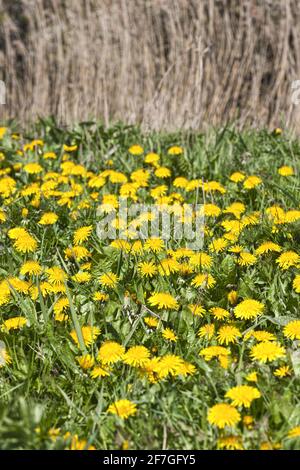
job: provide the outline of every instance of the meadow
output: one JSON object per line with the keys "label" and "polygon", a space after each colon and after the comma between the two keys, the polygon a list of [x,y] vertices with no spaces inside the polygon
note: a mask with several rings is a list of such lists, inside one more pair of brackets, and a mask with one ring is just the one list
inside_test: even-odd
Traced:
{"label": "meadow", "polygon": [[[230,126],[208,132],[144,133],[137,127],[118,124],[108,128],[94,122],[85,122],[70,129],[57,125],[53,119],[42,119],[23,131],[13,122],[0,130],[0,446],[5,449],[300,449],[300,319],[299,315],[300,283],[300,250],[299,141],[285,134],[281,129],[239,132]],[[185,219],[184,206],[194,207],[193,219],[200,204],[204,217],[204,235],[201,250],[189,248],[185,239],[165,238],[165,234],[141,239],[135,236],[142,224],[151,221],[151,214],[146,211],[126,221],[119,217],[120,198],[125,198],[129,206],[137,203],[166,208],[170,213]],[[112,216],[110,225],[124,235],[113,239],[102,239],[96,229],[106,216]]]}

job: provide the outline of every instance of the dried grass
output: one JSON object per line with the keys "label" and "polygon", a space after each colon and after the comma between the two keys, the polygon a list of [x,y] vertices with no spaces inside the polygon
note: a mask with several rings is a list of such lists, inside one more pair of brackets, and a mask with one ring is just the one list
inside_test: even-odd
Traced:
{"label": "dried grass", "polygon": [[300,110],[291,103],[291,82],[300,78],[300,13],[297,0],[71,0],[0,0],[0,51],[1,79],[5,80],[7,87],[7,106],[0,106],[2,118],[15,117],[26,122],[38,116],[55,115],[59,121],[69,123],[97,117],[103,119],[106,124],[119,119],[131,123],[141,123],[143,128],[174,130],[180,128],[200,129],[234,120],[241,126],[248,124],[256,126],[279,126],[282,121],[300,131]]}

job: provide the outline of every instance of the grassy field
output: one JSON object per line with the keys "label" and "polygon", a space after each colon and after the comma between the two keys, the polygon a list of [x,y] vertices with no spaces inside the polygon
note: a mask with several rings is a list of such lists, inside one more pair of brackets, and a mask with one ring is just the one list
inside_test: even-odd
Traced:
{"label": "grassy field", "polygon": [[[300,249],[299,142],[284,135],[281,130],[239,133],[229,127],[206,134],[142,134],[138,128],[118,125],[105,130],[102,126],[87,122],[70,130],[60,128],[50,119],[41,121],[23,133],[14,123],[0,130],[0,367],[0,447],[4,449],[300,449],[300,321],[299,312],[300,278]],[[165,238],[165,233],[142,240],[134,238],[135,230],[152,217],[147,211],[124,222],[118,215],[119,197],[127,198],[129,205],[136,203],[167,207],[170,214],[180,214],[185,203],[205,214],[204,243],[200,251],[186,247],[186,239]],[[114,217],[110,225],[127,233],[128,239],[103,240],[96,228],[109,215]]]}

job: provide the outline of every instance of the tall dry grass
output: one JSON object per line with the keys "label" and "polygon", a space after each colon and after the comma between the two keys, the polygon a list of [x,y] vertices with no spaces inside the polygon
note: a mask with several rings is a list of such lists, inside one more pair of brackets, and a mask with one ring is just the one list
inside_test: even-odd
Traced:
{"label": "tall dry grass", "polygon": [[131,123],[140,122],[144,128],[165,129],[191,128],[197,129],[234,120],[241,126],[245,124],[276,126],[283,120],[300,131],[300,106],[293,106],[291,99],[291,82],[300,78],[300,17],[299,0],[14,0],[0,0],[0,52],[1,78],[7,83],[7,105],[1,107],[2,118],[11,117],[27,120],[51,114],[66,123],[100,117],[107,123],[120,119]]}

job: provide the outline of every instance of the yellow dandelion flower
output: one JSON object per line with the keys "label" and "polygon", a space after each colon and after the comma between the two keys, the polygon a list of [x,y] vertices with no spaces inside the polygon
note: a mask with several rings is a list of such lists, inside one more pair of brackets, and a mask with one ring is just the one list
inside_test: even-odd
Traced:
{"label": "yellow dandelion flower", "polygon": [[158,319],[153,317],[147,316],[149,317],[145,317],[144,320],[145,324],[150,328],[157,328],[159,323]]}
{"label": "yellow dandelion flower", "polygon": [[59,283],[53,284],[48,283],[48,287],[46,289],[50,294],[50,292],[56,294],[62,293],[65,294],[66,292],[66,288],[65,284],[61,283],[57,282]]}
{"label": "yellow dandelion flower", "polygon": [[148,299],[148,303],[152,306],[157,306],[159,310],[160,309],[167,309],[178,310],[179,306],[178,302],[177,301],[171,294],[162,292],[155,292],[155,293],[151,295]]}
{"label": "yellow dandelion flower", "polygon": [[298,339],[299,341],[300,337],[300,320],[294,320],[290,322],[284,327],[283,332],[286,337],[293,340]]}
{"label": "yellow dandelion flower", "polygon": [[98,189],[105,185],[106,181],[105,178],[104,178],[100,176],[95,176],[91,177],[88,183],[88,187],[92,188],[96,188]]}
{"label": "yellow dandelion flower", "polygon": [[57,156],[54,152],[45,152],[43,155],[43,157],[45,160],[50,159],[54,160],[58,157]]}
{"label": "yellow dandelion flower", "polygon": [[29,174],[37,174],[43,171],[43,170],[42,166],[37,163],[29,163],[24,166],[24,171]]}
{"label": "yellow dandelion flower", "polygon": [[272,219],[275,224],[281,224],[285,222],[285,213],[283,209],[279,206],[273,205],[275,206],[270,207],[266,209],[266,214]]}
{"label": "yellow dandelion flower", "polygon": [[28,217],[29,210],[25,207],[24,206],[21,212],[23,219],[26,219],[27,215]]}
{"label": "yellow dandelion flower", "polygon": [[247,340],[253,338],[254,338],[258,341],[262,342],[263,341],[276,341],[276,337],[274,334],[264,330],[258,330],[254,331],[252,330],[245,334],[244,339]]}
{"label": "yellow dandelion flower", "polygon": [[33,252],[35,251],[37,247],[37,243],[36,241],[28,232],[24,231],[26,233],[19,234],[19,236],[15,239],[14,246],[16,250],[22,253],[26,253]]}
{"label": "yellow dandelion flower", "polygon": [[152,277],[157,273],[157,269],[155,265],[152,261],[148,261],[150,262],[140,262],[138,266],[139,272],[141,273],[142,277]]}
{"label": "yellow dandelion flower", "polygon": [[142,346],[133,346],[125,353],[123,359],[125,363],[131,366],[136,367],[142,367],[146,364],[148,360],[150,355],[149,351],[146,347]]}
{"label": "yellow dandelion flower", "polygon": [[1,340],[0,343],[0,368],[10,364],[12,363],[12,359],[10,355],[7,351],[5,345]]}
{"label": "yellow dandelion flower", "polygon": [[229,252],[237,254],[239,254],[243,251],[243,247],[239,245],[233,245],[233,246],[229,248]]}
{"label": "yellow dandelion flower", "polygon": [[300,275],[298,275],[294,278],[293,283],[293,287],[296,292],[296,293],[300,293]]}
{"label": "yellow dandelion flower", "polygon": [[8,278],[7,281],[6,281],[9,287],[12,288],[18,292],[20,292],[26,294],[28,293],[30,287],[30,283],[27,282],[16,277],[10,277],[12,278]]}
{"label": "yellow dandelion flower", "polygon": [[300,257],[296,252],[292,251],[288,251],[283,253],[276,259],[276,262],[282,270],[286,270],[293,266],[297,266],[300,262]]}
{"label": "yellow dandelion flower", "polygon": [[291,375],[291,370],[289,366],[280,366],[282,367],[278,367],[274,372],[274,374],[276,377],[283,378]]}
{"label": "yellow dandelion flower", "polygon": [[69,300],[65,297],[60,298],[55,304],[53,308],[55,316],[55,320],[60,321],[65,321],[68,319],[68,315],[64,312],[69,309]]}
{"label": "yellow dandelion flower", "polygon": [[[71,439],[70,445],[68,449],[71,450],[95,450],[95,447],[87,444],[87,440],[83,439],[79,439],[78,435],[74,435]],[[66,439],[70,437],[68,433],[67,434],[65,437]]]}
{"label": "yellow dandelion flower", "polygon": [[195,276],[191,283],[192,286],[204,288],[209,288],[213,287],[216,283],[216,280],[210,274],[206,274],[202,273]]}
{"label": "yellow dandelion flower", "polygon": [[54,317],[56,321],[60,322],[64,322],[68,320],[69,318],[70,317],[66,314],[62,312],[57,312],[59,313],[55,313]]}
{"label": "yellow dandelion flower", "polygon": [[182,147],[178,146],[173,146],[169,148],[167,153],[169,154],[167,155],[179,155],[183,153],[183,151]]}
{"label": "yellow dandelion flower", "polygon": [[264,341],[254,345],[251,349],[251,355],[252,359],[263,363],[270,362],[274,361],[280,358],[285,356],[285,349],[277,343],[268,341]]}
{"label": "yellow dandelion flower", "polygon": [[104,302],[108,300],[109,300],[109,295],[105,293],[98,291],[96,291],[93,296],[93,300],[97,301]]}
{"label": "yellow dandelion flower", "polygon": [[217,444],[219,449],[234,450],[243,450],[243,447],[241,439],[239,436],[223,436],[225,437],[220,437],[218,440],[218,444]]}
{"label": "yellow dandelion flower", "polygon": [[300,218],[300,210],[289,210],[291,211],[287,211],[285,215],[285,223],[292,223],[298,221]]}
{"label": "yellow dandelion flower", "polygon": [[136,156],[142,155],[144,152],[144,150],[142,146],[135,144],[137,145],[132,145],[128,150],[129,153]]}
{"label": "yellow dandelion flower", "polygon": [[4,321],[1,327],[1,330],[5,332],[9,332],[12,328],[13,330],[22,329],[26,324],[27,326],[27,320],[26,318],[21,316],[16,316],[18,317],[13,317],[9,319]]}
{"label": "yellow dandelion flower", "polygon": [[196,253],[190,257],[190,264],[195,267],[203,268],[208,269],[210,268],[212,264],[212,260],[211,256],[205,253]]}
{"label": "yellow dandelion flower", "polygon": [[209,361],[213,358],[220,358],[221,356],[225,357],[229,355],[230,355],[230,350],[222,346],[210,346],[206,348],[203,348],[199,353],[200,356],[204,356],[205,361]]}
{"label": "yellow dandelion flower", "polygon": [[80,267],[81,270],[86,271],[90,271],[92,267],[92,263],[88,262],[83,264]]}
{"label": "yellow dandelion flower", "polygon": [[163,338],[167,340],[172,342],[176,342],[178,339],[178,338],[172,329],[168,328],[165,328],[162,333]]}
{"label": "yellow dandelion flower", "polygon": [[[224,188],[222,184],[216,181],[208,181],[210,182],[206,182],[203,184],[203,188],[204,192],[212,193],[213,192],[221,192],[219,193],[224,194],[226,193],[226,189]],[[202,185],[202,180],[201,183]]]}
{"label": "yellow dandelion flower", "polygon": [[296,438],[300,437],[300,426],[297,426],[293,428],[288,432],[288,438]]}
{"label": "yellow dandelion flower", "polygon": [[82,246],[74,246],[70,248],[68,248],[65,250],[65,254],[66,258],[70,259],[74,258],[76,261],[80,261],[87,258],[91,257],[91,254],[86,247]]}
{"label": "yellow dandelion flower", "polygon": [[[101,331],[99,327],[89,326],[83,326],[81,329],[82,334],[85,345],[88,346],[94,342],[97,338],[100,335]],[[70,335],[75,343],[79,346],[79,342],[76,331],[75,329],[70,332]]]}
{"label": "yellow dandelion flower", "polygon": [[7,131],[7,127],[0,127],[0,139],[4,139],[3,138]]}
{"label": "yellow dandelion flower", "polygon": [[250,253],[246,252],[240,252],[238,260],[238,264],[242,266],[250,266],[256,263],[257,259],[256,256]]}
{"label": "yellow dandelion flower", "polygon": [[29,260],[22,265],[20,270],[20,274],[24,276],[27,274],[32,275],[37,275],[41,274],[42,270],[41,266],[40,265],[37,261],[31,260]]}
{"label": "yellow dandelion flower", "polygon": [[242,439],[238,436],[223,436],[225,437],[220,437],[218,440],[218,449],[235,450],[243,450],[243,448]]}
{"label": "yellow dandelion flower", "polygon": [[16,190],[16,181],[12,178],[8,176],[4,176],[3,178],[0,178],[0,195],[1,195],[5,198],[7,198],[14,194]]}
{"label": "yellow dandelion flower", "polygon": [[200,338],[204,338],[208,340],[210,340],[214,335],[215,330],[215,326],[212,324],[207,324],[200,327],[200,328],[197,334]]}
{"label": "yellow dandelion flower", "polygon": [[126,419],[136,414],[137,410],[137,408],[136,404],[126,399],[123,399],[116,401],[110,405],[107,411],[108,412],[112,414],[114,414],[123,419]]}
{"label": "yellow dandelion flower", "polygon": [[230,178],[230,180],[236,183],[238,183],[244,181],[245,177],[245,175],[243,173],[239,172],[235,172],[231,174],[229,178]]}
{"label": "yellow dandelion flower", "polygon": [[171,176],[171,172],[169,168],[165,167],[159,167],[154,171],[156,177],[164,179],[167,178]]}
{"label": "yellow dandelion flower", "polygon": [[272,443],[265,441],[263,442],[262,442],[260,446],[260,450],[266,451],[271,450],[273,450],[273,446]]}
{"label": "yellow dandelion flower", "polygon": [[196,373],[196,367],[192,364],[188,362],[184,361],[182,365],[183,366],[178,367],[178,375],[184,375],[182,376],[192,375]]}
{"label": "yellow dandelion flower", "polygon": [[224,251],[228,244],[228,242],[226,239],[222,238],[219,238],[212,241],[209,246],[209,249],[214,252],[219,253],[223,251]]}
{"label": "yellow dandelion flower", "polygon": [[189,304],[189,309],[193,314],[193,315],[201,317],[206,313],[206,311],[202,305],[198,304]]}
{"label": "yellow dandelion flower", "polygon": [[95,366],[92,370],[90,374],[90,376],[94,379],[101,377],[105,377],[110,375],[110,373],[108,369],[99,366]]}
{"label": "yellow dandelion flower", "polygon": [[174,259],[170,258],[166,258],[162,260],[161,260],[158,266],[158,271],[161,276],[169,276],[174,273],[179,272],[180,268],[180,264]]}
{"label": "yellow dandelion flower", "polygon": [[123,184],[127,183],[128,179],[127,178],[123,173],[116,171],[114,171],[112,170],[109,175],[109,180],[114,184]]}
{"label": "yellow dandelion flower", "polygon": [[95,362],[94,358],[89,354],[87,354],[80,356],[76,357],[76,359],[78,362],[81,368],[85,370],[92,368]]}
{"label": "yellow dandelion flower", "polygon": [[216,320],[224,320],[229,317],[230,317],[230,313],[226,310],[220,307],[212,307],[210,310],[210,312]]}
{"label": "yellow dandelion flower", "polygon": [[63,150],[66,152],[73,152],[77,150],[78,148],[79,147],[75,144],[71,145],[64,144],[63,146]]}
{"label": "yellow dandelion flower", "polygon": [[260,255],[271,252],[281,252],[282,250],[282,248],[277,244],[270,241],[265,241],[267,242],[262,243],[255,251],[257,255]]}
{"label": "yellow dandelion flower", "polygon": [[151,238],[147,240],[146,241],[144,245],[144,249],[146,252],[150,252],[159,253],[164,249],[164,242],[162,239],[158,238]]}
{"label": "yellow dandelion flower", "polygon": [[98,359],[102,364],[107,365],[113,364],[123,359],[125,351],[124,347],[118,343],[114,341],[105,341],[101,346],[98,353]]}
{"label": "yellow dandelion flower", "polygon": [[92,276],[91,275],[91,274],[85,271],[79,271],[79,272],[72,276],[72,280],[80,284],[85,283],[90,281]]}
{"label": "yellow dandelion flower", "polygon": [[6,221],[6,217],[5,213],[1,208],[0,211],[0,223],[2,223]]}
{"label": "yellow dandelion flower", "polygon": [[150,195],[156,200],[161,197],[165,195],[166,194],[168,190],[168,186],[164,185],[160,185],[150,190]]}
{"label": "yellow dandelion flower", "polygon": [[160,156],[156,153],[151,152],[147,154],[144,159],[145,163],[151,164],[154,165],[158,164],[159,160],[160,160]]}
{"label": "yellow dandelion flower", "polygon": [[[125,252],[128,253],[131,251],[131,245],[128,241],[120,239],[116,239],[111,242],[110,246],[112,246],[112,247]],[[114,221],[112,221],[112,226],[114,226]],[[115,228],[119,228],[121,227],[117,227]]]}
{"label": "yellow dandelion flower", "polygon": [[171,354],[167,354],[161,358],[160,359],[154,368],[154,372],[156,372],[157,373],[159,378],[161,379],[165,378],[169,375],[174,376],[179,375],[184,365],[184,363],[183,359],[176,355]]}
{"label": "yellow dandelion flower", "polygon": [[58,219],[58,215],[53,212],[48,212],[44,213],[38,223],[38,224],[43,225],[52,225],[56,223]]}
{"label": "yellow dandelion flower", "polygon": [[136,188],[146,188],[148,185],[148,179],[150,178],[150,174],[149,171],[141,169],[138,170],[134,171],[133,171],[130,176],[131,179],[134,183]]}
{"label": "yellow dandelion flower", "polygon": [[232,406],[228,404],[224,403],[219,403],[210,408],[208,412],[208,420],[210,424],[215,425],[222,430],[226,426],[234,426],[240,421],[241,417],[239,412]]}
{"label": "yellow dandelion flower", "polygon": [[219,343],[228,345],[230,343],[235,343],[240,336],[241,336],[241,332],[240,331],[237,327],[230,325],[226,326],[224,326],[220,328],[217,334],[217,338]]}
{"label": "yellow dandelion flower", "polygon": [[63,284],[67,279],[67,275],[63,269],[58,266],[56,266],[46,269],[46,275],[47,273],[49,283],[55,285]]}
{"label": "yellow dandelion flower", "polygon": [[244,204],[240,202],[235,202],[230,205],[226,207],[223,211],[225,213],[233,214],[236,218],[240,218],[241,214],[245,212],[246,208]]}
{"label": "yellow dandelion flower", "polygon": [[245,189],[252,189],[261,184],[262,182],[261,178],[257,177],[259,176],[252,175],[254,176],[250,176],[245,179],[243,185]]}
{"label": "yellow dandelion flower", "polygon": [[294,175],[294,171],[292,167],[288,166],[283,166],[278,169],[278,173],[279,175],[287,177],[288,176],[292,176]]}
{"label": "yellow dandelion flower", "polygon": [[108,272],[100,276],[99,281],[101,285],[105,287],[112,288],[116,287],[118,280],[118,276],[115,274],[111,272]]}
{"label": "yellow dandelion flower", "polygon": [[246,380],[250,382],[255,382],[255,384],[258,380],[257,373],[258,372],[254,371],[247,374],[246,379]]}
{"label": "yellow dandelion flower", "polygon": [[253,417],[249,415],[245,415],[243,418],[243,423],[249,430],[253,428],[253,425],[254,421]]}
{"label": "yellow dandelion flower", "polygon": [[173,184],[174,187],[183,189],[186,188],[187,184],[188,184],[188,180],[184,177],[178,177],[174,179]]}
{"label": "yellow dandelion flower", "polygon": [[261,397],[261,394],[257,388],[251,386],[245,385],[240,385],[234,387],[227,391],[226,395],[225,396],[226,398],[230,398],[232,401],[232,405],[235,406],[243,406],[247,408],[249,408],[253,400]]}
{"label": "yellow dandelion flower", "polygon": [[233,290],[229,292],[227,296],[228,300],[231,305],[235,305],[237,301],[238,297],[237,291]]}
{"label": "yellow dandelion flower", "polygon": [[91,226],[87,226],[81,227],[75,231],[73,239],[74,244],[77,245],[81,244],[86,241],[89,237],[92,231],[93,227],[90,225]]}
{"label": "yellow dandelion flower", "polygon": [[252,319],[262,314],[264,308],[264,304],[258,301],[251,299],[246,299],[238,304],[234,309],[234,314],[236,318],[241,319]]}
{"label": "yellow dandelion flower", "polygon": [[204,203],[204,213],[205,217],[218,217],[221,213],[222,212],[221,210],[218,206],[214,204],[210,204],[206,203],[205,205]]}

